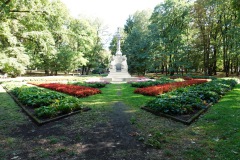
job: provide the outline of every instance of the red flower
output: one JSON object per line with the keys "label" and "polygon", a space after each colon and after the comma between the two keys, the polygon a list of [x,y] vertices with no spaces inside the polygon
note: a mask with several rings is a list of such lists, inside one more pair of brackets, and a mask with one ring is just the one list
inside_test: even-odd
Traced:
{"label": "red flower", "polygon": [[189,80],[181,82],[176,82],[160,85],[153,86],[141,88],[136,89],[134,92],[135,93],[144,94],[142,95],[156,96],[160,94],[168,92],[181,87],[184,87],[192,85],[199,84],[207,82],[207,80],[203,80],[193,79],[194,80]]}
{"label": "red flower", "polygon": [[52,90],[56,90],[56,91],[68,94],[79,97],[84,97],[96,94],[101,93],[101,90],[94,88],[82,86],[71,85],[67,84],[54,83],[50,83],[46,84],[47,83],[43,84],[36,84],[37,86],[50,89]]}

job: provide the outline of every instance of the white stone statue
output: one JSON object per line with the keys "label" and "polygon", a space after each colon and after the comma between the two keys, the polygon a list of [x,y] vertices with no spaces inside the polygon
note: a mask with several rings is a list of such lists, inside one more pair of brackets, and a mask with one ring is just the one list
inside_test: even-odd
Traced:
{"label": "white stone statue", "polygon": [[122,59],[122,69],[123,69],[127,71],[128,71],[127,59],[128,58],[124,55]]}
{"label": "white stone statue", "polygon": [[120,45],[121,36],[120,35],[120,28],[118,28],[117,35],[117,50],[116,55],[113,55],[111,59],[111,61],[109,69],[109,73],[107,77],[108,78],[116,79],[123,78],[130,78],[131,76],[128,72],[127,58],[126,55],[122,55]]}
{"label": "white stone statue", "polygon": [[122,46],[120,46],[121,44],[120,40],[121,42],[120,28],[118,28],[117,35],[116,34],[117,40],[117,50],[116,54],[117,56],[122,55],[120,47]]}

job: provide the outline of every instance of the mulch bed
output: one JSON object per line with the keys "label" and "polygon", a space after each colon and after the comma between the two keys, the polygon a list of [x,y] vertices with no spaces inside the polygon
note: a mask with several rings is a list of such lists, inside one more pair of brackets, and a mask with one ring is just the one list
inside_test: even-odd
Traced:
{"label": "mulch bed", "polygon": [[26,106],[21,103],[18,99],[18,98],[13,95],[6,87],[2,86],[6,91],[14,100],[22,109],[33,122],[40,126],[45,124],[51,122],[64,118],[68,117],[69,116],[74,115],[78,113],[85,112],[91,110],[91,108],[86,107],[80,110],[71,112],[72,113],[64,114],[59,114],[58,116],[51,118],[37,118],[34,114],[34,108],[32,107]]}
{"label": "mulch bed", "polygon": [[164,113],[156,112],[153,110],[149,108],[144,106],[140,108],[151,113],[155,114],[155,115],[164,117],[169,118],[175,121],[180,122],[184,124],[189,125],[193,122],[201,115],[209,109],[212,105],[211,103],[207,105],[205,109],[198,110],[194,110],[193,112],[189,114],[179,115],[171,115]]}

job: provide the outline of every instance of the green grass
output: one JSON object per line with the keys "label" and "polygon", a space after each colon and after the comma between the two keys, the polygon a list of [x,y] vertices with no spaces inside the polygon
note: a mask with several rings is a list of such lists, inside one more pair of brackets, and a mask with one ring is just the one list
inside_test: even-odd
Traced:
{"label": "green grass", "polygon": [[[21,150],[30,144],[34,147],[31,149],[33,158],[40,157],[44,159],[49,159],[60,156],[64,154],[81,157],[78,152],[78,143],[80,144],[82,140],[82,136],[79,131],[85,130],[100,123],[108,122],[109,120],[107,115],[111,112],[113,103],[120,101],[128,105],[128,111],[132,113],[132,117],[128,120],[137,127],[139,136],[135,137],[144,144],[159,149],[149,153],[149,159],[179,159],[190,160],[194,159],[205,160],[205,159],[234,160],[240,159],[240,84],[234,90],[225,95],[219,102],[213,106],[202,116],[195,122],[189,126],[162,117],[156,116],[139,108],[150,100],[155,98],[133,93],[134,89],[128,84],[108,84],[105,88],[101,88],[103,94],[99,94],[81,99],[83,103],[91,107],[91,111],[82,114],[78,114],[69,118],[72,124],[65,124],[60,121],[55,123],[50,129],[63,130],[66,135],[49,135],[45,137],[35,137],[26,141],[24,137],[13,136],[12,132],[19,129],[19,126],[29,124],[29,119],[14,102],[9,95],[2,90],[0,92],[0,159],[5,159],[10,155]],[[72,133],[74,136],[69,138]]]}
{"label": "green grass", "polygon": [[154,99],[154,97],[139,95],[141,94],[135,94],[133,93],[136,88],[131,87],[130,84],[109,84],[105,86],[107,87],[101,88],[102,94],[99,94],[84,98],[82,100],[84,104],[94,106],[108,106],[115,102],[119,102],[120,101],[125,103],[126,104],[135,108],[143,105],[148,101]]}
{"label": "green grass", "polygon": [[[159,148],[163,149],[164,154],[179,157],[183,157],[187,159],[192,159],[196,156],[196,159],[205,159],[210,158],[225,159],[226,156],[230,159],[240,158],[240,140],[236,140],[240,137],[240,89],[240,85],[223,97],[220,102],[210,108],[208,112],[192,125],[188,126],[183,125],[165,118],[155,116],[147,112],[141,110],[140,107],[153,98],[154,97],[143,96],[139,94],[133,94],[134,88],[127,84],[112,84],[102,89],[102,94],[96,95],[83,99],[84,103],[98,106],[99,105],[109,105],[114,102],[121,101],[130,106],[134,110],[134,115],[130,120],[131,123],[136,125],[141,133],[140,138],[144,137],[144,143],[155,148]],[[117,95],[116,92],[121,92],[121,95]],[[176,150],[181,145],[180,149]]]}
{"label": "green grass", "polygon": [[[204,117],[200,119],[197,123],[193,125],[190,129],[197,134],[196,137],[200,146],[205,146],[204,148],[199,146],[198,150],[205,151],[204,157],[208,158],[227,159],[231,160],[240,159],[240,85],[237,85],[237,87],[222,98],[219,103],[218,103],[212,107]],[[190,155],[188,151],[187,157],[195,156],[203,159],[203,155],[196,153],[191,154]]]}
{"label": "green grass", "polygon": [[10,133],[12,129],[8,127],[14,125],[19,125],[24,123],[24,122],[29,118],[25,116],[27,115],[21,114],[18,113],[21,112],[21,109],[12,99],[5,91],[0,89],[0,125],[0,132],[4,131],[6,133]]}
{"label": "green grass", "polygon": [[[6,156],[6,154],[12,152],[12,148],[20,143],[21,143],[21,139],[19,139],[9,136],[13,131],[17,129],[17,125],[21,125],[27,122],[28,121],[28,117],[24,114],[22,113],[20,108],[4,90],[0,88],[0,134],[0,158]],[[1,149],[4,148],[5,148],[5,150]]]}
{"label": "green grass", "polygon": [[240,159],[240,90],[240,85],[237,85],[234,90],[225,95],[219,102],[213,106],[202,116],[194,123],[190,126],[186,126],[161,117],[159,117],[138,111],[136,114],[137,116],[136,124],[145,140],[146,144],[155,148],[160,148],[166,156],[170,156],[174,159],[185,159],[189,160],[193,159],[206,160],[204,159],[235,160]]}

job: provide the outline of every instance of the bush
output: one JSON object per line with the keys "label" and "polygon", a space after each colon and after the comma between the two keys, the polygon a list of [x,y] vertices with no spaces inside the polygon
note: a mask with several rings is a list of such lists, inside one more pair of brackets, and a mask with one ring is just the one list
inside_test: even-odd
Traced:
{"label": "bush", "polygon": [[55,108],[63,114],[69,113],[73,111],[82,109],[83,107],[83,106],[80,100],[77,98],[69,96],[68,96],[63,99],[55,101],[55,103],[51,104],[51,107]]}
{"label": "bush", "polygon": [[53,117],[57,115],[57,111],[56,108],[48,106],[42,106],[42,107],[35,109],[35,113],[37,117],[44,118],[49,118]]}
{"label": "bush", "polygon": [[21,86],[23,87],[14,88],[12,91],[14,95],[18,97],[18,98],[21,102],[22,103],[27,106],[31,107],[35,107],[35,108],[43,106],[46,106],[54,102],[55,99],[61,99],[65,97],[64,95],[56,92],[44,90],[36,87]]}
{"label": "bush", "polygon": [[176,96],[172,96],[165,94],[166,95],[162,95],[156,99],[148,103],[147,106],[156,112],[160,112],[170,114],[186,114],[190,113],[194,111],[194,108],[199,109],[203,108],[204,106],[204,105],[200,98],[196,96],[190,95]]}

